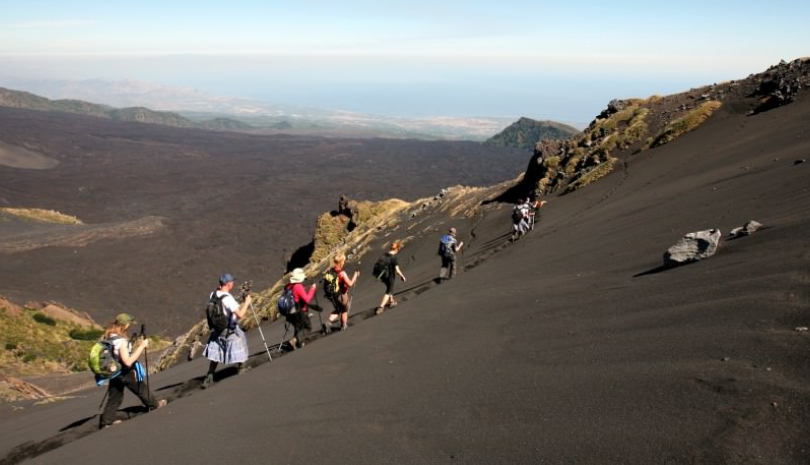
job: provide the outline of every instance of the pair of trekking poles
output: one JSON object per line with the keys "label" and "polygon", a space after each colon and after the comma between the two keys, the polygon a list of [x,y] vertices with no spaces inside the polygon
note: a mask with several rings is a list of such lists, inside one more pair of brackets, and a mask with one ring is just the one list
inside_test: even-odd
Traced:
{"label": "pair of trekking poles", "polygon": [[[321,314],[323,311],[323,307],[320,305],[318,295],[316,290],[315,299],[315,304],[313,308],[318,314],[321,330],[325,335],[331,333],[331,322],[328,326],[323,322]],[[278,351],[280,355],[283,352],[282,347],[290,328],[291,324],[287,321],[285,321],[285,331],[278,345]],[[351,293],[353,289],[349,289],[349,301],[346,308],[350,307],[352,298]]]}
{"label": "pair of trekking poles", "polygon": [[[145,379],[147,392],[151,398],[151,393],[149,381],[149,373],[148,350],[144,347],[144,359]],[[109,389],[108,389],[102,399],[99,405],[99,409],[101,409],[109,393]],[[141,326],[140,337],[145,339],[145,326],[143,323]],[[132,337],[130,342],[135,339],[138,335],[137,333],[133,333]]]}

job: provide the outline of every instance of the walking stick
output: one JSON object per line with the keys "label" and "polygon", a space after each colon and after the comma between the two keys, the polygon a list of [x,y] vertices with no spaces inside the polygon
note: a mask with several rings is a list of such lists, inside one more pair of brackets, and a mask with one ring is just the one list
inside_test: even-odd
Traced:
{"label": "walking stick", "polygon": [[272,358],[269,347],[268,346],[261,328],[260,323],[254,308],[252,302],[250,304],[250,308],[252,312],[258,328],[260,333],[261,338],[263,342],[268,356],[270,361],[272,362]]}
{"label": "walking stick", "polygon": [[[144,348],[144,352],[145,368],[146,374],[145,376],[147,391],[151,397],[151,393],[149,381],[149,370],[148,357],[148,353],[146,348]],[[141,337],[145,337],[145,326],[143,323],[141,326]]]}
{"label": "walking stick", "polygon": [[[317,308],[316,310],[318,314],[319,318],[319,322],[321,326],[321,332],[324,334],[328,334],[332,331],[327,329],[327,325],[323,323],[322,317],[321,314],[323,310],[323,306],[320,306],[318,296],[316,290],[315,297],[315,305]],[[330,329],[331,327],[331,321],[330,323]]]}

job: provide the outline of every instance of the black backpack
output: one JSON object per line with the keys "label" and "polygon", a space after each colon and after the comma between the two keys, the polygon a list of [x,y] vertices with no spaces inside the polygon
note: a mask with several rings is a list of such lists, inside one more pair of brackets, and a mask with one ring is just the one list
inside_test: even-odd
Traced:
{"label": "black backpack", "polygon": [[227,329],[230,325],[230,313],[223,308],[222,300],[227,294],[222,293],[222,296],[217,296],[217,292],[215,290],[206,306],[206,316],[209,329],[216,332],[221,332]]}
{"label": "black backpack", "polygon": [[515,206],[512,213],[512,220],[516,223],[520,222],[523,218],[524,217],[523,212],[520,206]]}
{"label": "black backpack", "polygon": [[333,300],[339,297],[340,292],[340,288],[338,272],[333,268],[331,268],[325,272],[321,281],[325,297]]}
{"label": "black backpack", "polygon": [[378,259],[373,268],[373,275],[379,280],[383,279],[388,276],[391,260],[391,256],[386,253]]}

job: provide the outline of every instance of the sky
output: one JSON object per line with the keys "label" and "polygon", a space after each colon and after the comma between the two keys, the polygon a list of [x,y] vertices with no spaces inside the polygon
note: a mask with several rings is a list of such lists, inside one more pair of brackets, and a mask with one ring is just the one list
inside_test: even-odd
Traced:
{"label": "sky", "polygon": [[810,56],[810,1],[625,1],[411,0],[398,2],[345,0],[183,1],[3,0],[0,4],[0,76],[20,78],[133,80],[200,89],[217,95],[252,98],[270,102],[398,116],[518,116],[574,122],[590,121],[611,99],[671,94],[711,83],[747,77],[781,61]]}

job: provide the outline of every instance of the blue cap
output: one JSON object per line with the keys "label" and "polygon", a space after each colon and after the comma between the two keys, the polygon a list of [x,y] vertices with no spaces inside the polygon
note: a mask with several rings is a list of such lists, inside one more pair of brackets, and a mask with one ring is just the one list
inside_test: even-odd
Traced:
{"label": "blue cap", "polygon": [[220,286],[234,281],[234,277],[229,273],[224,273],[219,279]]}

